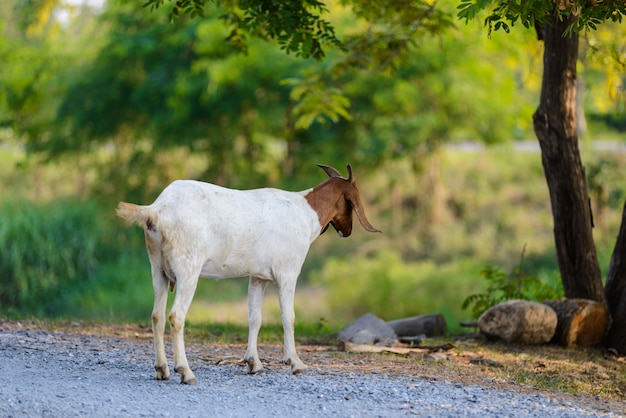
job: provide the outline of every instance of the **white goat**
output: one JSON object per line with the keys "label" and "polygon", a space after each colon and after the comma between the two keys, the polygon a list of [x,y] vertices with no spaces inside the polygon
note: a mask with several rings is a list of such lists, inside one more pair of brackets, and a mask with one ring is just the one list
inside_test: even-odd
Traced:
{"label": "white goat", "polygon": [[183,331],[186,315],[195,292],[199,276],[216,279],[249,276],[248,301],[249,338],[245,358],[248,373],[257,373],[263,368],[257,352],[257,339],[261,324],[261,308],[264,291],[269,281],[277,283],[284,335],[284,360],[295,374],[307,369],[296,353],[294,337],[294,295],[297,279],[311,243],[332,224],[339,236],[348,237],[352,229],[352,214],[353,208],[361,224],[369,232],[380,232],[367,220],[350,165],[346,166],[349,174],[346,180],[333,167],[318,165],[330,176],[327,180],[314,188],[299,192],[292,192],[269,188],[241,191],[197,181],[173,181],[160,195],[152,205],[142,206],[120,202],[116,211],[118,216],[141,225],[144,229],[146,245],[151,265],[153,286],[155,294],[152,322],[156,355],[155,367],[157,380],[168,380],[170,375],[164,348],[165,315],[168,285],[172,292],[177,284],[178,289],[168,318],[172,332],[175,372],[180,373],[182,383],[195,385],[196,379],[188,364],[185,352]]}

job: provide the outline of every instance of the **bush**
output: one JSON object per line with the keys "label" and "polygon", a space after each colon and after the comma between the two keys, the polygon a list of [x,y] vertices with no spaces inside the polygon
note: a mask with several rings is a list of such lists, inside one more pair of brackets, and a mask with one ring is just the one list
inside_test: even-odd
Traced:
{"label": "bush", "polygon": [[[85,319],[108,318],[113,320],[138,318],[140,314],[149,317],[152,300],[150,270],[143,246],[141,232],[128,230],[113,218],[113,210],[90,203],[66,200],[44,205],[37,205],[26,202],[12,202],[0,206],[0,307],[2,314],[17,317],[68,317]],[[141,281],[135,276],[144,275]]]}
{"label": "bush", "polygon": [[4,310],[26,313],[37,316],[54,314],[65,308],[72,289],[84,286],[93,280],[98,264],[96,256],[99,237],[103,231],[98,222],[97,211],[94,205],[66,202],[37,206],[22,202],[4,204],[0,210],[0,216],[3,220],[0,227],[0,303]]}
{"label": "bush", "polygon": [[505,301],[514,299],[531,300],[542,302],[546,300],[561,299],[564,295],[564,291],[560,280],[555,281],[554,285],[544,283],[534,275],[529,275],[525,274],[521,267],[515,268],[510,274],[506,274],[500,267],[487,267],[479,273],[484,277],[487,284],[487,288],[485,292],[471,295],[465,299],[462,305],[463,310],[467,309],[471,307],[472,316],[476,319],[485,311],[491,307]]}

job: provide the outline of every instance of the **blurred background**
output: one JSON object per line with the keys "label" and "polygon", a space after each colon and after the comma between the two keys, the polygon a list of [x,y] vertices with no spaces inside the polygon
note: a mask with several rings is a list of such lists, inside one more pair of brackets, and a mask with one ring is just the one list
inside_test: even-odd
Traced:
{"label": "blurred background", "polygon": [[[285,53],[277,43],[250,36],[243,53],[217,6],[208,6],[205,18],[170,20],[168,10],[141,8],[142,2],[115,0],[3,0],[0,9],[0,315],[12,318],[71,318],[117,322],[150,320],[153,293],[141,228],[126,226],[113,215],[118,200],[147,204],[173,179],[193,178],[235,188],[275,187],[303,191],[323,181],[326,176],[315,164],[329,164],[345,173],[345,164],[351,163],[371,222],[385,233],[370,235],[357,226],[349,239],[339,239],[332,230],[314,242],[299,280],[296,303],[297,321],[340,327],[368,311],[386,319],[441,312],[453,331],[472,314],[460,307],[468,296],[485,290],[483,271],[487,266],[501,266],[506,273],[519,267],[548,286],[560,286],[553,241],[550,202],[532,122],[541,82],[543,48],[534,31],[517,28],[509,33],[495,32],[488,36],[480,21],[466,25],[455,20],[456,1],[442,0],[437,6],[451,17],[446,28],[414,37],[408,53],[347,64],[352,55],[334,49],[321,61]],[[579,76],[581,148],[592,201],[600,265],[606,272],[626,196],[626,122],[624,86],[624,26],[607,23],[593,33],[582,34]],[[246,278],[220,281],[201,280],[188,320],[194,322],[246,323]],[[367,36],[372,26],[341,2],[329,1],[325,18],[335,26],[338,37]],[[266,297],[264,322],[279,323],[278,303],[271,287]]]}

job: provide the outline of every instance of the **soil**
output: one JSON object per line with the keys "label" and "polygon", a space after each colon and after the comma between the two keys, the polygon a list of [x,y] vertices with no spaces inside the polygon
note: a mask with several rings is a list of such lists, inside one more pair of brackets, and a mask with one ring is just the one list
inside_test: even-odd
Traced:
{"label": "soil", "polygon": [[[538,354],[527,347],[509,348],[505,352],[486,346],[481,342],[470,338],[451,344],[433,347],[429,350],[400,355],[389,353],[354,353],[341,351],[337,346],[297,344],[297,349],[302,360],[310,367],[309,374],[325,376],[377,376],[410,378],[419,381],[441,382],[458,387],[476,386],[502,391],[511,391],[532,396],[536,395],[552,399],[561,403],[581,405],[587,410],[596,411],[598,415],[626,416],[626,405],[623,400],[623,387],[617,387],[606,396],[585,394],[577,395],[554,389],[543,389],[530,385],[515,383],[505,377],[513,366],[527,365],[530,373],[543,373],[549,375],[567,374],[567,380],[589,382],[593,387],[594,379],[605,380],[612,378],[611,373],[623,371],[624,358],[606,356],[605,361],[587,364],[579,358],[565,364],[568,353],[560,348],[552,348],[558,355]],[[145,375],[152,372],[152,333],[148,327],[125,325],[96,325],[73,323],[62,326],[34,321],[0,321],[0,350],[27,350],[36,354],[48,351],[67,352],[68,347],[78,351],[87,346],[91,353],[100,356],[94,364],[114,364],[116,358],[125,355],[133,365]],[[205,344],[187,340],[187,353],[192,369],[208,367],[236,367],[240,375],[245,369],[241,359],[245,351],[245,344]],[[282,363],[282,346],[275,344],[259,344],[259,351],[267,373],[286,374],[289,368]],[[67,360],[72,361],[71,351]],[[54,412],[43,415],[55,416]]]}

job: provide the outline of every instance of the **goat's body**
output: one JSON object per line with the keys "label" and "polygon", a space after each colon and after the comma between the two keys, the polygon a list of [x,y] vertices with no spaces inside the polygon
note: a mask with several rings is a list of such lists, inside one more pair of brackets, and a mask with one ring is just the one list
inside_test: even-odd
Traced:
{"label": "goat's body", "polygon": [[[175,260],[184,259],[186,264],[201,265],[200,277],[219,279],[236,277],[253,276],[272,281],[281,275],[298,275],[311,243],[318,237],[321,229],[317,214],[309,205],[304,197],[309,191],[298,193],[275,189],[233,190],[211,184],[194,181],[176,181],[166,188],[152,205],[144,207],[147,218],[143,225],[147,239],[165,247],[162,255],[173,270]],[[176,242],[175,254],[168,254],[167,242]],[[151,221],[153,230],[147,227],[150,214],[156,218]]]}
{"label": "goat's body", "polygon": [[194,295],[199,277],[218,279],[249,276],[248,304],[249,336],[245,358],[249,373],[255,373],[262,369],[257,350],[257,338],[261,323],[261,304],[266,284],[271,281],[277,283],[284,334],[284,359],[292,368],[293,373],[302,372],[306,367],[296,354],[294,336],[294,312],[293,305],[296,283],[310,245],[331,222],[342,237],[351,233],[353,203],[341,200],[345,192],[339,185],[337,177],[343,182],[348,181],[356,194],[354,207],[361,222],[367,230],[376,231],[365,219],[354,180],[340,178],[334,169],[328,167],[331,179],[316,188],[300,192],[291,192],[275,189],[235,190],[197,181],[176,181],[169,185],[150,206],[142,206],[121,202],[117,209],[118,216],[143,226],[151,267],[155,297],[152,318],[156,356],[155,366],[157,380],[167,380],[170,375],[164,348],[165,311],[167,302],[167,289],[177,287],[176,295],[168,318],[172,329],[174,368],[181,375],[182,383],[195,384],[195,377],[190,369],[185,355],[183,333],[185,317]]}

